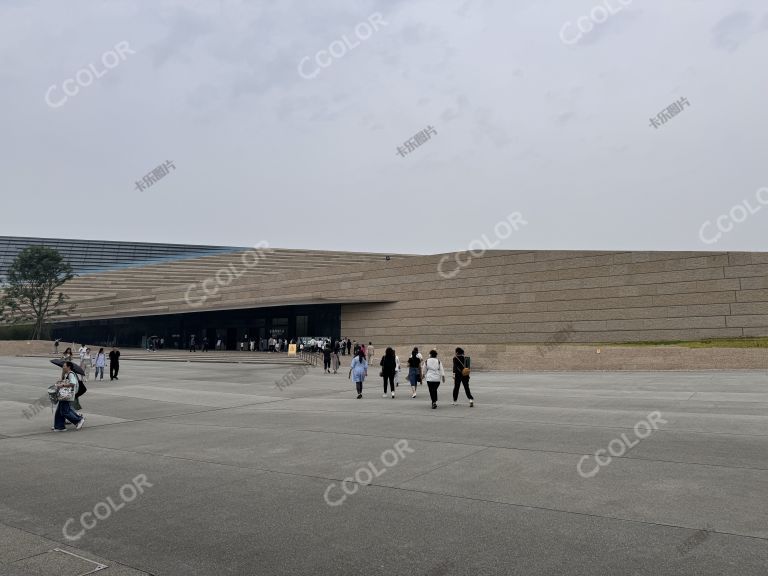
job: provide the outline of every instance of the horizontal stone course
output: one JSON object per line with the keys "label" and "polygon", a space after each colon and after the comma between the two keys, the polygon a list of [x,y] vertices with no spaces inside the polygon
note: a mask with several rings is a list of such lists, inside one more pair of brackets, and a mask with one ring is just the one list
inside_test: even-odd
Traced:
{"label": "horizontal stone course", "polygon": [[[199,284],[227,262],[222,256],[208,257],[204,267],[196,268],[196,260],[186,260],[182,270],[189,284],[165,284],[156,280],[169,270],[168,282],[175,282],[181,277],[162,264],[92,278],[93,286],[106,286],[105,277],[114,289],[110,297],[87,296],[70,319],[131,316],[245,308],[284,304],[342,302],[342,334],[358,340],[376,340],[377,345],[424,337],[442,345],[448,342],[483,344],[545,342],[568,330],[568,342],[633,342],[645,340],[682,340],[768,334],[768,253],[691,252],[510,251],[489,251],[481,256],[472,256],[469,264],[450,279],[439,276],[438,265],[442,260],[455,266],[454,253],[425,256],[399,256],[386,262],[380,255],[329,254],[324,260],[322,252],[293,253],[287,250],[278,257],[271,255],[274,266],[255,267],[209,297],[201,307],[189,307],[184,294],[192,282],[199,297]],[[82,276],[72,286],[77,290],[89,290],[88,278]],[[130,289],[121,290],[120,279],[131,278]],[[313,267],[290,269],[294,264],[309,261]],[[469,253],[461,253],[464,262]]]}

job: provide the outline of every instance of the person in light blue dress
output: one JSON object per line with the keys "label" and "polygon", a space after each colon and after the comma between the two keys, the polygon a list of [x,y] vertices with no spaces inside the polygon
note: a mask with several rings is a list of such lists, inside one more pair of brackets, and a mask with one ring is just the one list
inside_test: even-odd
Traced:
{"label": "person in light blue dress", "polygon": [[352,361],[350,369],[349,376],[356,383],[357,399],[361,399],[362,397],[363,382],[367,376],[368,364],[365,358],[365,353],[362,349]]}

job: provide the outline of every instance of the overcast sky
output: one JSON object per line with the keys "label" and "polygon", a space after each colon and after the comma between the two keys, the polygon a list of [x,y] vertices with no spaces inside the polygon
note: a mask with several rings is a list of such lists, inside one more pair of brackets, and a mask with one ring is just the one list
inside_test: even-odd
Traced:
{"label": "overcast sky", "polygon": [[[518,211],[527,223],[495,247],[510,249],[768,250],[768,207],[756,199],[757,190],[768,186],[768,4],[761,0],[562,0],[0,0],[0,174],[2,235],[36,236],[250,246],[262,240],[279,247],[434,254],[463,248],[482,235],[493,241],[495,224]],[[746,199],[754,212],[719,237],[715,219]],[[135,183],[167,160],[174,164],[166,176],[141,191]],[[690,104],[655,128],[649,120],[683,97]],[[401,157],[397,147],[431,125],[430,139]],[[590,14],[602,24],[580,19],[584,33],[568,23]]]}

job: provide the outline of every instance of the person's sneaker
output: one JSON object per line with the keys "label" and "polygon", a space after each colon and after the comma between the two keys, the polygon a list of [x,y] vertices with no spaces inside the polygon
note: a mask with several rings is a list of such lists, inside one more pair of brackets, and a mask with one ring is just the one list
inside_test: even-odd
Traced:
{"label": "person's sneaker", "polygon": [[85,417],[81,417],[80,421],[76,424],[76,430],[80,430],[83,426],[85,421]]}
{"label": "person's sneaker", "polygon": [[395,394],[393,391],[391,394],[392,399],[393,398],[395,398]]}
{"label": "person's sneaker", "polygon": [[416,393],[413,393],[412,396],[412,398],[416,398]]}
{"label": "person's sneaker", "polygon": [[436,409],[437,408],[437,404],[436,403],[432,403],[432,409]]}
{"label": "person's sneaker", "polygon": [[455,400],[453,403],[452,401],[452,405],[455,406],[458,404]]}
{"label": "person's sneaker", "polygon": [[357,397],[357,399],[361,399],[362,398],[362,394],[358,394]]}
{"label": "person's sneaker", "polygon": [[470,400],[470,407],[473,407],[474,405],[474,401],[472,400]]}
{"label": "person's sneaker", "polygon": [[387,397],[387,393],[384,393],[382,397],[385,398]]}
{"label": "person's sneaker", "polygon": [[53,428],[52,430],[55,432],[63,432],[67,431],[65,429],[61,429]]}

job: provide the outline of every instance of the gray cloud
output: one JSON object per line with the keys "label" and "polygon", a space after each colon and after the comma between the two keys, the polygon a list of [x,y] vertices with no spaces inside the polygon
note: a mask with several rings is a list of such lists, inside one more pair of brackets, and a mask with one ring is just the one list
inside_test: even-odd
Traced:
{"label": "gray cloud", "polygon": [[713,44],[718,48],[728,51],[734,51],[751,35],[752,31],[751,26],[753,18],[751,14],[741,11],[727,15],[723,18],[714,26],[712,31],[713,39]]}
{"label": "gray cloud", "polygon": [[[86,213],[73,234],[94,238],[246,245],[263,239],[278,247],[425,252],[459,249],[492,227],[499,215],[521,210],[531,224],[505,248],[710,249],[698,240],[699,227],[768,184],[763,152],[768,146],[768,119],[763,96],[767,91],[768,18],[763,0],[739,0],[738,11],[730,0],[638,0],[571,46],[558,37],[563,24],[589,12],[594,0],[327,0],[169,0],[96,3],[91,0],[0,2],[0,182],[4,195],[3,234],[64,236],[58,212],[47,209],[30,219],[30,206],[73,205]],[[45,104],[46,89],[62,83],[124,39],[137,53],[54,110]],[[388,24],[307,81],[298,74],[298,63],[345,35],[376,11]],[[717,245],[718,249],[767,250],[765,212],[744,222]],[[160,162],[173,159],[178,169],[140,195],[133,183]],[[404,159],[396,154],[396,146],[431,123],[439,134]],[[692,105],[658,130],[649,127],[649,118],[684,95]],[[407,208],[414,207],[441,225],[408,225]],[[468,202],[468,209],[456,209],[456,198]]]}

